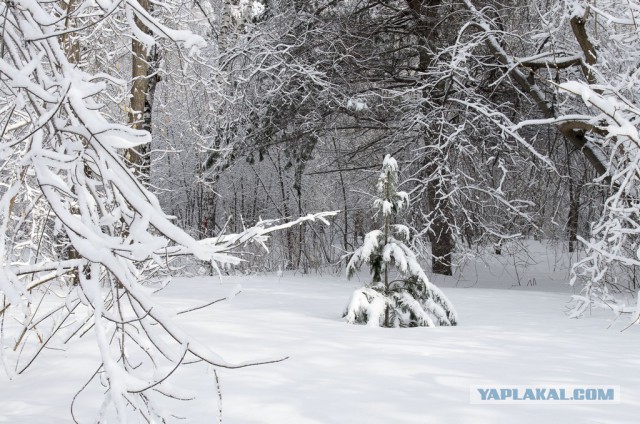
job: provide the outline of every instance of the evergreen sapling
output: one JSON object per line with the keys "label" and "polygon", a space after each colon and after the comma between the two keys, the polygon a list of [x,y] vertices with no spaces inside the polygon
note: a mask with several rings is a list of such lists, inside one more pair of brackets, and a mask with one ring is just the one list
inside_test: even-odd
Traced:
{"label": "evergreen sapling", "polygon": [[407,244],[409,240],[409,230],[407,226],[394,224],[395,218],[403,209],[409,206],[408,193],[397,190],[398,180],[398,166],[396,160],[388,155],[384,158],[382,170],[377,186],[379,196],[374,201],[374,206],[383,219],[383,228],[367,233],[362,246],[355,250],[347,266],[347,275],[349,279],[365,263],[370,266],[372,277],[372,283],[354,291],[344,314],[348,323],[387,327],[446,326],[453,326],[458,323],[454,308],[442,291],[430,282],[418,261],[416,255]]}

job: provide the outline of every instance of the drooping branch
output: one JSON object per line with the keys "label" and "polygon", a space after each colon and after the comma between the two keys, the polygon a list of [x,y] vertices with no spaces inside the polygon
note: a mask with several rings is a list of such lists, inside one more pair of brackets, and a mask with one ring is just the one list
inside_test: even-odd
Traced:
{"label": "drooping branch", "polygon": [[[512,78],[522,92],[528,95],[544,118],[551,119],[557,119],[558,115],[554,104],[548,100],[540,87],[536,84],[535,80],[524,73],[517,60],[508,54],[494,34],[491,23],[482,12],[478,11],[470,0],[462,0],[463,4],[473,17],[477,28],[484,33],[486,45],[495,56],[498,61]],[[588,142],[583,122],[573,122],[567,121],[557,126],[558,130],[579,150],[583,153],[598,175],[604,175],[607,170],[607,164],[592,144]],[[596,59],[587,49],[586,60],[591,61]],[[581,22],[582,27],[578,26],[578,35],[585,28]],[[590,45],[586,37],[585,48]]]}

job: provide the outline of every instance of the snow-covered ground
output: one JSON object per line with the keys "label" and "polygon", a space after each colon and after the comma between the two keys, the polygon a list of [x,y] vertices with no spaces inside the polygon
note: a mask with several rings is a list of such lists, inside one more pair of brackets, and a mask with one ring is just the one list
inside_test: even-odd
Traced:
{"label": "snow-covered ground", "polygon": [[[314,423],[474,423],[637,423],[640,415],[640,330],[637,326],[622,332],[628,322],[611,322],[609,313],[599,312],[579,320],[568,319],[564,313],[571,292],[566,284],[567,268],[555,266],[555,255],[544,261],[541,248],[536,262],[520,269],[521,285],[508,267],[477,265],[477,276],[468,271],[463,278],[439,279],[459,314],[459,327],[388,329],[346,325],[340,315],[352,290],[361,283],[330,275],[300,275],[240,277],[177,279],[160,295],[164,303],[178,310],[229,294],[239,283],[243,290],[236,298],[178,318],[190,331],[231,362],[289,357],[285,362],[233,370],[218,370],[223,392],[223,422],[232,424],[283,423],[307,424]],[[98,365],[91,338],[64,351],[48,351],[31,370],[11,380],[0,374],[0,422],[25,424],[71,422],[69,411],[70,400]],[[471,385],[503,386],[620,385],[622,403],[607,405],[559,405],[535,403],[530,405],[471,405],[468,397]],[[192,423],[215,423],[216,395],[213,374],[204,364],[188,365],[173,382],[191,391],[198,399],[187,403],[167,402],[163,405]],[[79,395],[75,411],[81,422],[90,422],[103,397],[95,386]],[[536,275],[536,285],[526,285]]]}

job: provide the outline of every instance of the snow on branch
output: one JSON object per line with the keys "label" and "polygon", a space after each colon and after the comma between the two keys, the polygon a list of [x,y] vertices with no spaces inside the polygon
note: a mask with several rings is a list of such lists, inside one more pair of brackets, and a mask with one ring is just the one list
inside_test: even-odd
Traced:
{"label": "snow on branch", "polygon": [[608,164],[607,173],[610,183],[610,193],[604,204],[603,212],[598,221],[592,224],[590,238],[579,238],[587,249],[587,255],[576,264],[572,271],[571,285],[575,284],[579,281],[583,281],[582,294],[574,297],[574,306],[571,312],[571,317],[577,317],[583,314],[593,305],[612,310],[617,314],[629,312],[637,315],[637,305],[628,305],[612,294],[610,288],[615,287],[615,283],[623,268],[640,266],[640,252],[637,241],[640,236],[640,226],[638,219],[640,208],[640,136],[636,122],[640,119],[640,109],[615,89],[604,86],[593,87],[581,82],[571,81],[558,85],[562,89],[579,98],[590,108],[597,112],[593,119],[606,134],[600,147],[608,154]]}
{"label": "snow on branch", "polygon": [[[335,212],[311,214],[290,222],[264,220],[238,234],[196,240],[176,225],[162,210],[156,196],[138,180],[121,156],[122,150],[150,142],[150,134],[108,120],[100,102],[114,78],[91,74],[69,61],[58,40],[58,10],[55,3],[23,1],[0,4],[0,14],[3,18],[0,101],[3,119],[0,155],[0,254],[3,263],[0,269],[0,320],[11,316],[13,325],[2,325],[0,339],[14,350],[1,357],[10,373],[24,373],[53,345],[64,347],[89,331],[95,335],[101,361],[94,375],[105,387],[105,398],[97,419],[121,422],[166,422],[157,402],[165,397],[183,399],[182,391],[169,384],[169,378],[184,362],[204,362],[217,367],[236,368],[282,360],[282,358],[233,363],[219,356],[208,344],[196,339],[177,322],[175,313],[152,297],[162,275],[168,275],[171,256],[188,255],[222,266],[237,264],[240,260],[231,250],[252,240],[264,245],[268,233],[317,220],[325,224]],[[144,22],[156,37],[164,36],[191,49],[201,46],[203,39],[187,31],[172,31],[143,10],[136,1],[114,2],[100,0],[97,6],[108,12],[123,7]],[[95,2],[80,4],[77,10],[94,10]],[[95,19],[105,19],[105,15],[97,14]]]}
{"label": "snow on branch", "polygon": [[[422,268],[414,251],[406,244],[409,240],[409,228],[403,225],[392,225],[391,221],[403,207],[408,207],[409,201],[408,194],[397,190],[398,180],[398,166],[396,160],[389,155],[384,158],[382,170],[378,180],[378,196],[374,200],[374,205],[379,211],[382,217],[383,225],[381,229],[371,231],[365,235],[363,245],[354,251],[347,265],[347,277],[352,277],[364,263],[369,266],[372,276],[371,283],[353,292],[344,313],[347,322],[352,324],[361,323],[371,326],[398,327],[429,326],[441,325],[452,326],[457,324],[457,315],[451,303],[440,289],[430,282]],[[399,275],[396,279],[390,275],[394,267]]]}

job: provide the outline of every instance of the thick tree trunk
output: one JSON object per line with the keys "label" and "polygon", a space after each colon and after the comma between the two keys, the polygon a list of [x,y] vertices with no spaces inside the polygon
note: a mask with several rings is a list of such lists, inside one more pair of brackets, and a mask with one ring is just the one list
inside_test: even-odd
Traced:
{"label": "thick tree trunk", "polygon": [[[441,158],[427,154],[426,175],[429,181],[427,189],[427,199],[431,219],[429,231],[429,236],[432,252],[432,271],[437,274],[446,275],[452,275],[452,262],[455,243],[451,226],[452,218],[451,208],[445,195],[447,184],[438,173],[438,164]],[[426,72],[431,65],[434,50],[433,46],[437,43],[438,33],[434,25],[439,19],[441,0],[407,0],[408,9],[415,15],[416,24],[415,29],[416,35],[422,38],[423,47],[420,51],[418,67],[421,71]],[[444,107],[446,102],[446,88],[444,82],[436,85],[435,89],[423,92],[423,96],[429,97],[431,103]],[[437,129],[430,128],[425,135],[425,144],[438,146],[440,141],[437,137],[442,132]]]}
{"label": "thick tree trunk", "polygon": [[[132,127],[152,132],[152,108],[157,83],[159,79],[157,72],[158,52],[155,46],[148,51],[146,46],[138,40],[132,39],[132,80],[131,97],[129,109],[129,121]],[[150,175],[150,144],[144,144],[125,151],[124,156],[133,167],[136,173],[144,182],[148,182]],[[145,10],[152,12],[152,6],[150,0],[137,0]],[[151,35],[151,31],[137,18],[135,18],[136,25],[145,33]]]}
{"label": "thick tree trunk", "polygon": [[[449,220],[452,215],[448,201],[443,196],[447,187],[441,179],[436,178],[429,182],[427,190],[427,199],[430,212],[431,222],[429,235],[432,253],[432,271],[437,274],[446,275],[452,275],[452,262],[455,243]],[[428,168],[430,176],[435,170],[435,165],[430,165]]]}

